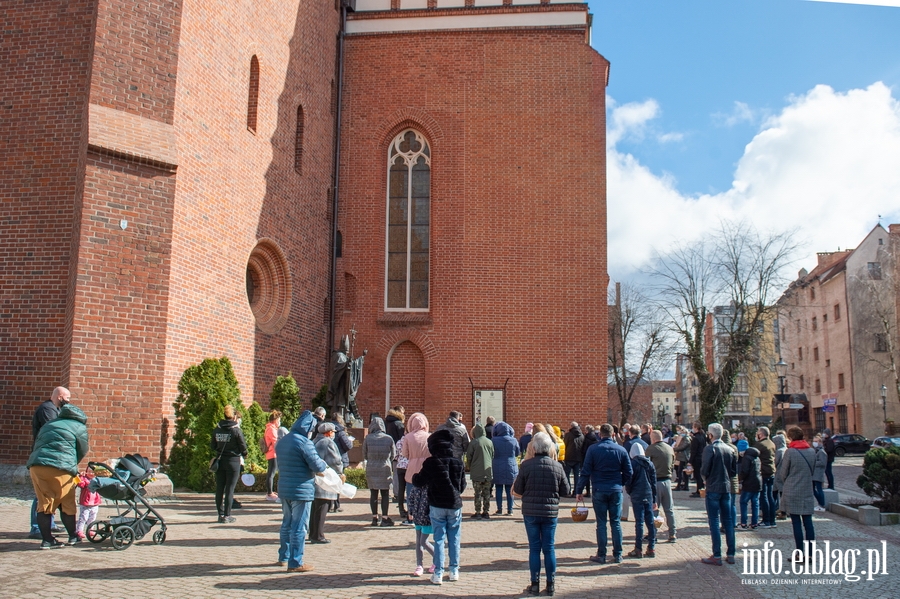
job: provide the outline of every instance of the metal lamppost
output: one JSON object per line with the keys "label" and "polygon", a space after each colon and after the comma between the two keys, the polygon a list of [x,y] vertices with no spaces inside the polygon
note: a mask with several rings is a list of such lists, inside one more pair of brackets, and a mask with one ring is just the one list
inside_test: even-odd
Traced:
{"label": "metal lamppost", "polygon": [[884,417],[884,426],[885,434],[887,434],[887,424],[886,407],[886,403],[887,387],[883,384],[881,387],[881,400],[883,409]]}
{"label": "metal lamppost", "polygon": [[785,405],[785,383],[787,371],[787,363],[780,357],[778,362],[775,364],[775,368],[779,381],[779,399],[781,404],[782,420],[782,427],[786,427],[785,412],[784,403]]}

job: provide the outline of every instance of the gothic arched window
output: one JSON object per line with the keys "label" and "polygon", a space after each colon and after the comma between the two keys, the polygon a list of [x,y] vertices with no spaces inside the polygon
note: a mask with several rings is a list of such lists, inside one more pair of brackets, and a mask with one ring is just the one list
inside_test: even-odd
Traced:
{"label": "gothic arched window", "polygon": [[386,310],[427,310],[429,306],[429,249],[430,227],[430,150],[423,135],[413,130],[405,130],[391,142],[388,153],[387,227]]}

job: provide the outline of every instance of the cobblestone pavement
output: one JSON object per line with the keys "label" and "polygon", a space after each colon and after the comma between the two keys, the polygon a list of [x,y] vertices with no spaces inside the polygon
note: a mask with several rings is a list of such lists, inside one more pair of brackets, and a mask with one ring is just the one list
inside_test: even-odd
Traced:
{"label": "cobblestone pavement", "polygon": [[[0,504],[0,569],[5,577],[0,596],[19,597],[261,597],[284,596],[335,598],[367,597],[385,599],[416,597],[491,598],[527,596],[522,592],[529,580],[527,543],[520,515],[496,517],[489,522],[470,521],[471,499],[466,500],[462,533],[461,573],[459,582],[431,585],[427,577],[415,578],[410,575],[415,566],[412,529],[402,527],[370,529],[367,496],[344,502],[344,513],[330,515],[325,528],[331,545],[307,545],[306,562],[316,568],[311,574],[290,574],[276,564],[280,508],[258,495],[241,495],[244,508],[235,512],[235,524],[217,525],[211,495],[186,494],[158,506],[169,524],[167,543],[157,547],[147,537],[123,552],[114,550],[110,543],[39,552],[37,541],[28,540],[28,502],[20,498]],[[761,548],[768,539],[785,555],[786,566],[793,546],[789,523],[780,523],[777,529],[738,533],[737,565],[719,567],[703,565],[698,560],[710,554],[710,541],[702,501],[679,491],[676,495],[679,536],[677,544],[660,543],[656,559],[626,560],[624,564],[597,566],[586,559],[596,551],[593,514],[586,523],[575,523],[567,516],[573,500],[565,500],[556,539],[558,566],[556,598],[621,597],[648,599],[726,597],[730,598],[847,597],[858,593],[868,599],[899,598],[897,574],[900,570],[900,530],[896,527],[867,528],[831,514],[814,517],[818,541],[830,540],[832,550],[862,549],[855,570],[867,569],[867,549],[881,549],[883,539],[887,544],[887,576],[877,575],[871,580],[847,581],[841,576],[745,575],[741,549]],[[633,522],[625,522],[626,551],[632,547]],[[101,518],[112,511],[103,507]]]}

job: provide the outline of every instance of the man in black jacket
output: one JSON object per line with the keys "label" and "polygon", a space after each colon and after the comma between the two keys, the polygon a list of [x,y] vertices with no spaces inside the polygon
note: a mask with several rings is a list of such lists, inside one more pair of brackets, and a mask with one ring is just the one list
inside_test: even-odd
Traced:
{"label": "man in black jacket", "polygon": [[[577,422],[570,422],[570,428],[564,436],[565,458],[563,465],[568,483],[572,488],[579,478],[583,459],[582,449],[584,441],[584,436]],[[574,484],[569,477],[574,472]]]}
{"label": "man in black jacket", "polygon": [[[594,427],[590,425],[586,425],[584,431],[584,440],[581,448],[582,464],[589,448],[600,440],[597,432]],[[590,497],[590,489],[591,491],[590,481],[588,481],[585,486],[583,493],[584,497]],[[572,488],[574,493],[574,485],[578,483],[576,478]]]}
{"label": "man in black jacket", "polygon": [[[41,428],[47,423],[57,418],[61,407],[69,403],[71,395],[67,388],[61,386],[54,388],[50,398],[40,404],[33,415],[32,422],[32,427],[33,443],[36,439]],[[42,537],[37,522],[37,498],[33,502],[31,512],[31,529],[29,534],[29,538],[34,539],[41,539]],[[51,518],[51,530],[54,532],[60,532],[56,525],[55,520]]]}
{"label": "man in black jacket", "polygon": [[704,489],[704,481],[700,473],[702,467],[703,457],[703,452],[707,445],[707,438],[705,433],[703,432],[702,425],[698,420],[693,423],[693,434],[690,447],[690,457],[689,462],[692,466],[694,479],[697,486],[696,491],[689,496],[694,497],[700,497],[700,490]]}
{"label": "man in black jacket", "polygon": [[412,477],[414,486],[427,489],[434,540],[434,553],[433,558],[434,572],[431,578],[432,583],[438,585],[442,584],[444,564],[444,549],[445,539],[448,544],[449,562],[449,578],[450,582],[459,580],[459,565],[462,494],[466,486],[466,481],[463,462],[454,456],[454,435],[450,430],[442,429],[434,432],[427,440],[428,448],[431,456],[423,462],[421,470]]}

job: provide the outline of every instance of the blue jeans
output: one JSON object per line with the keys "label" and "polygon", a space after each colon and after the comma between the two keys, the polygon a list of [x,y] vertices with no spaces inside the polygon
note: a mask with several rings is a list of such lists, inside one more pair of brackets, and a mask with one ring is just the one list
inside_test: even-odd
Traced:
{"label": "blue jeans", "polygon": [[563,462],[564,471],[568,480],[571,474],[574,474],[573,478],[574,480],[574,484],[570,479],[570,488],[574,489],[580,477],[582,463],[579,462],[575,463],[571,463]]}
{"label": "blue jeans", "polygon": [[759,492],[753,492],[743,491],[740,498],[741,512],[741,525],[747,525],[747,508],[749,503],[751,507],[751,519],[750,524],[753,526],[757,526],[759,522]]}
{"label": "blue jeans", "polygon": [[821,481],[813,481],[813,493],[820,507],[825,507],[825,498],[824,494],[823,485]]}
{"label": "blue jeans", "polygon": [[613,557],[621,556],[623,540],[621,525],[622,491],[615,492],[601,493],[594,489],[592,497],[592,503],[597,521],[597,539],[598,549],[597,556],[606,557],[607,537],[607,532],[606,528],[608,519],[612,533]]}
{"label": "blue jeans", "polygon": [[[31,506],[30,533],[39,533],[40,531],[37,522],[37,499],[35,498]],[[51,524],[50,522],[51,529],[56,527],[55,519],[55,515],[51,515]]]}
{"label": "blue jeans", "polygon": [[457,571],[459,566],[461,515],[461,509],[447,509],[430,506],[430,517],[433,529],[434,550],[433,563],[435,568],[434,573],[437,577],[442,576],[444,567],[444,551],[445,537],[448,544],[449,566],[451,573]]}
{"label": "blue jeans", "polygon": [[525,515],[524,519],[529,545],[529,565],[532,582],[539,581],[541,565],[541,555],[543,552],[546,577],[548,581],[554,580],[556,568],[556,561],[554,541],[557,524],[557,518],[530,516]]}
{"label": "blue jeans", "polygon": [[290,500],[281,498],[283,517],[280,533],[280,544],[278,561],[287,561],[288,568],[295,568],[303,565],[303,559],[312,501]]}
{"label": "blue jeans", "polygon": [[503,492],[505,488],[507,499],[507,511],[511,512],[513,507],[513,498],[511,494],[511,484],[504,485],[502,484],[496,484],[496,496],[497,510],[502,512],[502,504]]}
{"label": "blue jeans", "polygon": [[644,523],[647,527],[649,537],[648,550],[654,550],[656,542],[656,529],[654,525],[654,518],[652,509],[652,505],[649,501],[639,502],[632,501],[632,506],[634,510],[635,520],[635,531],[636,537],[635,546],[638,551],[642,551],[643,531]]}
{"label": "blue jeans", "polygon": [[734,557],[736,552],[735,541],[734,521],[732,517],[732,501],[730,493],[712,493],[707,490],[705,502],[708,515],[708,520],[712,543],[713,557],[721,558],[720,514],[721,516],[721,525],[725,530],[728,557]]}
{"label": "blue jeans", "polygon": [[762,514],[762,520],[764,524],[775,525],[776,512],[773,494],[774,480],[774,476],[767,477],[762,477],[762,486],[760,498],[760,506]]}
{"label": "blue jeans", "polygon": [[812,515],[802,515],[790,514],[792,525],[796,549],[803,549],[804,533],[804,528],[806,533],[805,540],[810,541],[815,541],[815,534]]}

